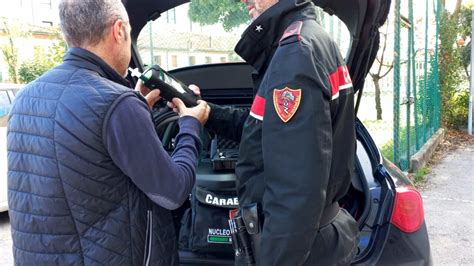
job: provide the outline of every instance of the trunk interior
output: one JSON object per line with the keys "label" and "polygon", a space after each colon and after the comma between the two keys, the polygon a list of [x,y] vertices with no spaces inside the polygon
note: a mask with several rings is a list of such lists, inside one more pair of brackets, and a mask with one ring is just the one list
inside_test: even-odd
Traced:
{"label": "trunk interior", "polygon": [[[346,196],[340,201],[340,205],[351,213],[358,220],[361,233],[361,238],[359,244],[359,252],[355,261],[363,261],[366,256],[372,256],[378,249],[373,244],[378,239],[387,235],[383,230],[388,227],[390,212],[390,206],[393,196],[388,176],[382,171],[380,155],[372,139],[361,122],[357,120],[357,136],[358,140],[357,157],[352,184]],[[208,65],[204,67],[192,67],[180,69],[171,73],[186,84],[195,83],[201,85],[202,98],[210,102],[222,105],[228,105],[240,108],[249,108],[253,98],[251,75],[252,68],[245,64],[226,64]],[[215,237],[221,243],[209,242],[210,227],[195,227],[189,222],[199,216],[198,210],[209,211],[203,209],[191,198],[179,209],[173,212],[176,231],[179,241],[181,264],[213,264],[217,265],[232,264],[233,258],[233,252],[231,242],[226,241],[225,225],[221,225],[221,229]],[[230,195],[235,196],[235,179],[234,170],[238,155],[238,143],[204,130],[201,136],[203,145],[197,172],[196,185],[209,191],[217,192],[221,195]],[[162,105],[155,108],[154,119],[156,128],[165,148],[171,153],[174,146],[174,138],[178,132],[177,116]],[[193,243],[193,235],[199,234],[198,229],[202,235],[207,235],[207,242],[216,248],[197,248]],[[216,219],[228,220],[228,206],[219,212],[209,212],[206,216]],[[215,206],[209,206],[213,208],[220,209]],[[191,204],[197,208],[191,208]]]}

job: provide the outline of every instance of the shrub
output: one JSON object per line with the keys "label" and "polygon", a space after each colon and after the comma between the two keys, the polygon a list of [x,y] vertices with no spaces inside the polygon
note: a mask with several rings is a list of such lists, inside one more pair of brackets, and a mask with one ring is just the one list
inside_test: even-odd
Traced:
{"label": "shrub", "polygon": [[460,46],[457,42],[458,38],[470,39],[470,33],[471,11],[465,8],[457,15],[451,15],[445,10],[442,16],[440,26],[440,53],[439,64],[442,99],[442,103],[443,125],[449,128],[458,128],[466,125],[468,114],[468,104],[469,94],[465,85],[469,79],[469,73],[467,69],[470,63],[470,50],[471,40],[467,46]]}
{"label": "shrub", "polygon": [[444,110],[445,124],[448,128],[460,128],[465,127],[468,119],[469,91],[465,89],[463,90],[459,90],[454,92],[450,98],[448,98],[445,104],[450,107]]}
{"label": "shrub", "polygon": [[20,81],[24,83],[28,83],[36,79],[50,69],[57,65],[61,63],[62,58],[65,52],[65,45],[63,41],[60,41],[49,47],[47,51],[42,47],[35,47],[34,56],[32,60],[26,61],[21,64],[19,68],[19,75]]}

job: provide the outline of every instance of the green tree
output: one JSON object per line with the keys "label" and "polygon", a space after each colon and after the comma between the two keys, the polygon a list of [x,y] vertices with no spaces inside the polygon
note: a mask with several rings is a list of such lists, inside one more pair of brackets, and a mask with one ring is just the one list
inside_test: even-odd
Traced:
{"label": "green tree", "polygon": [[53,62],[55,66],[61,63],[64,56],[67,50],[67,45],[64,39],[63,38],[60,28],[55,28],[51,33],[52,36],[57,39],[53,44],[53,45],[49,47],[48,53],[49,59]]}
{"label": "green tree", "polygon": [[[459,23],[459,33],[461,42],[457,42],[457,48],[460,49],[460,59],[466,75],[468,77],[470,77],[469,67],[470,63],[470,56],[472,39],[471,38],[471,31],[472,31],[471,27],[472,13],[471,9],[463,7],[460,12]],[[466,40],[469,39],[469,43],[464,46],[464,40]]]}
{"label": "green tree", "polygon": [[1,30],[5,33],[8,40],[6,44],[0,46],[0,49],[8,67],[8,71],[9,77],[13,83],[18,83],[18,67],[19,63],[18,54],[18,42],[19,38],[27,37],[27,32],[21,26],[21,25],[13,21],[7,20],[6,18],[2,18],[0,23]]}
{"label": "green tree", "polygon": [[34,80],[50,69],[60,64],[65,53],[65,44],[62,40],[56,42],[46,50],[42,47],[35,47],[34,55],[33,59],[24,62],[20,65],[19,70],[19,77],[21,82],[28,83]]}
{"label": "green tree", "polygon": [[247,11],[245,7],[242,3],[231,0],[195,0],[190,3],[190,7],[188,15],[192,22],[196,22],[202,25],[210,25],[218,23],[222,24],[225,30],[229,31],[233,28],[237,27],[245,23],[249,22],[250,18]]}
{"label": "green tree", "polygon": [[443,9],[440,26],[440,46],[439,69],[440,76],[443,122],[444,126],[451,128],[455,128],[464,126],[467,120],[468,110],[468,91],[461,81],[469,79],[469,72],[467,68],[470,63],[470,44],[465,46],[458,41],[460,38],[464,40],[470,36],[470,10],[461,7],[461,0],[457,0],[456,8],[452,14]]}
{"label": "green tree", "polygon": [[379,50],[379,54],[376,58],[378,64],[378,68],[372,68],[377,70],[374,72],[369,72],[374,84],[375,90],[376,117],[377,120],[382,120],[382,112],[381,97],[380,80],[387,76],[394,67],[393,62],[385,63],[385,54],[387,47],[387,40],[389,24],[388,19],[385,25],[386,29],[385,33],[380,32],[380,34],[383,39],[382,49]]}

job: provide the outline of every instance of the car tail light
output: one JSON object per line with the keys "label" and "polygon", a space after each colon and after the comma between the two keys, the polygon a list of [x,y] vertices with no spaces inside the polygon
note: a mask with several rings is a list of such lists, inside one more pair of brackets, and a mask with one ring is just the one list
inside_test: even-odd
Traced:
{"label": "car tail light", "polygon": [[424,213],[422,199],[420,193],[412,187],[400,187],[396,189],[395,203],[394,208],[391,219],[391,223],[404,232],[408,233],[412,233],[418,230],[422,224],[424,220]]}

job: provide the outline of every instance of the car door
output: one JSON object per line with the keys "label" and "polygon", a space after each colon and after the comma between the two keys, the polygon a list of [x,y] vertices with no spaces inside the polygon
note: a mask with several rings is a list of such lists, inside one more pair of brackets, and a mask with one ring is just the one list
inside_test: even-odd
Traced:
{"label": "car door", "polygon": [[8,117],[9,112],[15,95],[18,88],[0,88],[0,212],[8,210],[7,197],[7,150],[6,137]]}

